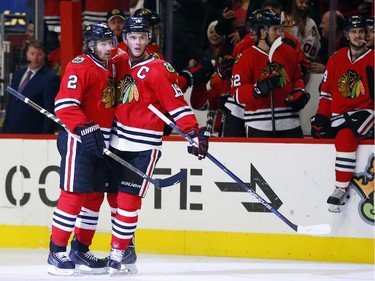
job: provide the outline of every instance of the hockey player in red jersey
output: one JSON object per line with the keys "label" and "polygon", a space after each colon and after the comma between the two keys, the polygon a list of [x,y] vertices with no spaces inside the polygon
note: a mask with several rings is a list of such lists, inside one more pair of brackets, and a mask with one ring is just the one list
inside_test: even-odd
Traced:
{"label": "hockey player in red jersey", "polygon": [[328,199],[329,211],[338,213],[342,211],[342,206],[349,190],[349,185],[355,170],[356,162],[356,153],[360,139],[367,138],[373,138],[374,122],[374,50],[366,48],[366,37],[367,29],[365,20],[360,16],[350,16],[345,21],[344,28],[345,36],[349,43],[349,47],[342,48],[335,53],[328,61],[321,86],[319,105],[316,114],[311,120],[312,131],[311,131],[313,138],[335,138],[336,157],[335,164],[335,190]]}
{"label": "hockey player in red jersey", "polygon": [[114,48],[111,53],[112,58],[123,53],[125,53],[127,48],[125,43],[123,42],[122,37],[123,30],[126,17],[124,12],[119,9],[115,8],[108,11],[106,18],[108,26],[113,32],[117,39],[117,44]]}
{"label": "hockey player in red jersey", "polygon": [[164,61],[164,57],[161,53],[161,48],[157,41],[157,40],[159,36],[160,28],[160,24],[161,22],[159,14],[154,11],[144,8],[139,8],[134,12],[133,17],[142,17],[147,20],[150,26],[151,31],[151,39],[149,44],[148,45],[146,50],[148,54],[152,54],[157,58],[163,59]]}
{"label": "hockey player in red jersey", "polygon": [[[200,159],[204,158],[208,149],[208,135],[204,127],[199,130],[196,118],[184,99],[183,94],[177,85],[177,74],[168,62],[153,57],[146,52],[146,47],[151,38],[148,22],[140,17],[131,17],[125,22],[124,38],[128,47],[128,53],[115,58],[114,62],[116,67],[116,84],[119,91],[118,102],[115,112],[115,121],[109,149],[151,177],[156,164],[161,154],[162,139],[164,122],[147,108],[151,104],[164,113],[168,112],[173,118],[181,129],[197,141],[198,146],[188,147],[188,152],[194,154]],[[138,216],[138,211],[141,207],[142,199],[146,194],[150,182],[115,163],[112,168],[114,185],[118,187],[118,210],[113,223],[110,258],[108,264],[111,274],[116,273],[120,270],[124,252],[132,238],[137,226]]]}
{"label": "hockey player in red jersey", "polygon": [[299,118],[299,111],[305,106],[308,101],[310,96],[304,89],[304,83],[298,59],[294,50],[290,45],[281,42],[280,33],[280,17],[270,9],[261,9],[253,12],[249,20],[250,25],[252,30],[256,36],[256,43],[251,47],[243,51],[236,59],[233,67],[232,76],[232,84],[231,93],[236,104],[245,106],[244,119],[248,137],[287,137],[302,138],[303,134]]}
{"label": "hockey player in red jersey", "polygon": [[[85,54],[78,56],[67,65],[66,70],[61,82],[60,90],[55,100],[55,114],[66,126],[70,132],[63,130],[59,132],[57,143],[58,149],[61,156],[60,171],[60,184],[61,192],[56,209],[53,214],[52,230],[50,242],[50,252],[48,258],[48,273],[58,275],[72,275],[74,270],[81,269],[89,273],[101,273],[106,271],[106,261],[97,258],[88,250],[97,225],[99,212],[109,180],[109,167],[103,157],[103,148],[108,146],[114,114],[115,91],[114,82],[107,67],[111,52],[117,40],[106,24],[95,24],[86,26],[83,40]],[[67,244],[73,230],[75,234],[73,238],[69,255],[66,252]],[[116,195],[111,206],[116,208]],[[80,143],[73,134],[80,137]]]}

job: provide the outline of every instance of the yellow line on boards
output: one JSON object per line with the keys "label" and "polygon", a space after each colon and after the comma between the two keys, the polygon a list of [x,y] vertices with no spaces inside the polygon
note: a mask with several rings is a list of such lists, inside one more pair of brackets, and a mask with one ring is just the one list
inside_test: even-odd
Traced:
{"label": "yellow line on boards", "polygon": [[[218,232],[161,230],[137,229],[136,234],[136,248],[138,253],[185,255],[218,256],[223,257],[259,258],[274,259],[302,260],[359,263],[374,263],[374,238],[349,238],[296,235],[252,233]],[[44,248],[48,251],[50,232],[47,226],[20,226],[0,225],[0,248]],[[91,250],[110,251],[111,233],[96,232]]]}

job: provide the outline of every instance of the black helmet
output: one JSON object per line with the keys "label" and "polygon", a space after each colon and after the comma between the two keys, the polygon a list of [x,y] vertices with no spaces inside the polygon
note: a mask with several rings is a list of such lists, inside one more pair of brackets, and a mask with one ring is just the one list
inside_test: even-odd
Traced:
{"label": "black helmet", "polygon": [[258,9],[251,13],[251,14],[248,18],[246,23],[246,27],[248,31],[253,31],[255,35],[259,35],[259,32],[260,28],[269,27],[273,25],[280,25],[280,18],[275,12],[270,9]]}
{"label": "black helmet", "polygon": [[374,16],[370,16],[370,17],[366,19],[366,23],[367,27],[369,30],[374,29]]}
{"label": "black helmet", "polygon": [[110,29],[106,23],[98,23],[96,24],[91,24],[85,27],[83,34],[83,38],[84,52],[87,53],[95,53],[95,50],[90,49],[88,43],[90,42],[94,42],[94,47],[97,40],[112,40],[113,45],[114,47],[117,43],[117,39],[114,34],[112,30]]}
{"label": "black helmet", "polygon": [[109,28],[107,24],[103,23],[99,23],[97,24],[91,24],[87,26],[86,27],[83,34],[83,38],[84,42],[91,41],[102,40],[113,39],[114,35],[113,31]]}
{"label": "black helmet", "polygon": [[131,17],[126,20],[124,28],[124,33],[137,32],[148,32],[150,31],[150,27],[149,23],[145,18],[141,17]]}
{"label": "black helmet", "polygon": [[355,16],[350,16],[345,19],[344,25],[344,29],[347,33],[351,28],[357,28],[362,27],[365,31],[367,34],[367,27],[366,20],[360,15],[353,15]]}
{"label": "black helmet", "polygon": [[133,15],[135,17],[142,17],[146,19],[152,27],[153,26],[159,24],[161,20],[159,14],[154,11],[144,8],[140,8],[135,11]]}

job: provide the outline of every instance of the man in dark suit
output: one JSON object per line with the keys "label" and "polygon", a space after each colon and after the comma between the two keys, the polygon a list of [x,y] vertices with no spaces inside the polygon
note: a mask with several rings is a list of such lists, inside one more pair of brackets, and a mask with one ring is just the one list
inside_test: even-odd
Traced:
{"label": "man in dark suit", "polygon": [[[19,91],[25,96],[50,112],[54,112],[54,99],[59,90],[60,80],[56,74],[45,65],[46,59],[46,54],[42,43],[36,40],[29,43],[26,51],[27,59],[29,63],[27,67],[19,69],[14,73],[11,84],[11,87]],[[51,134],[55,132],[56,128],[55,123],[43,115],[20,100],[10,95],[6,111],[6,116],[4,121],[2,133],[27,134]]]}

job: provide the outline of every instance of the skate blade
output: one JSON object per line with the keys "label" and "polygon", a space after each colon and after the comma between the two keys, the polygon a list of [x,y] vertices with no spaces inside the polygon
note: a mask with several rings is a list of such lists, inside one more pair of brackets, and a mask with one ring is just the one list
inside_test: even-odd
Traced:
{"label": "skate blade", "polygon": [[75,271],[75,269],[64,269],[58,268],[54,266],[50,265],[47,270],[48,274],[56,276],[70,276],[74,275]]}
{"label": "skate blade", "polygon": [[341,205],[337,205],[329,204],[328,210],[330,211],[328,212],[337,213],[341,213],[342,209],[342,205],[345,205],[343,204]]}
{"label": "skate blade", "polygon": [[128,274],[130,273],[125,270],[120,270],[122,269],[118,270],[113,268],[109,268],[109,276],[115,276],[126,275],[130,275]]}
{"label": "skate blade", "polygon": [[113,268],[109,268],[109,275],[112,276],[128,275],[135,274],[138,272],[137,267],[136,268],[135,264],[129,264],[123,265],[122,263],[121,268],[122,269],[118,270]]}
{"label": "skate blade", "polygon": [[127,271],[129,275],[130,274],[137,274],[138,272],[138,268],[137,270],[136,264],[121,264],[121,271]]}
{"label": "skate blade", "polygon": [[101,275],[106,274],[108,273],[108,269],[107,267],[101,268],[91,268],[87,266],[83,265],[76,265],[76,270],[75,275]]}

